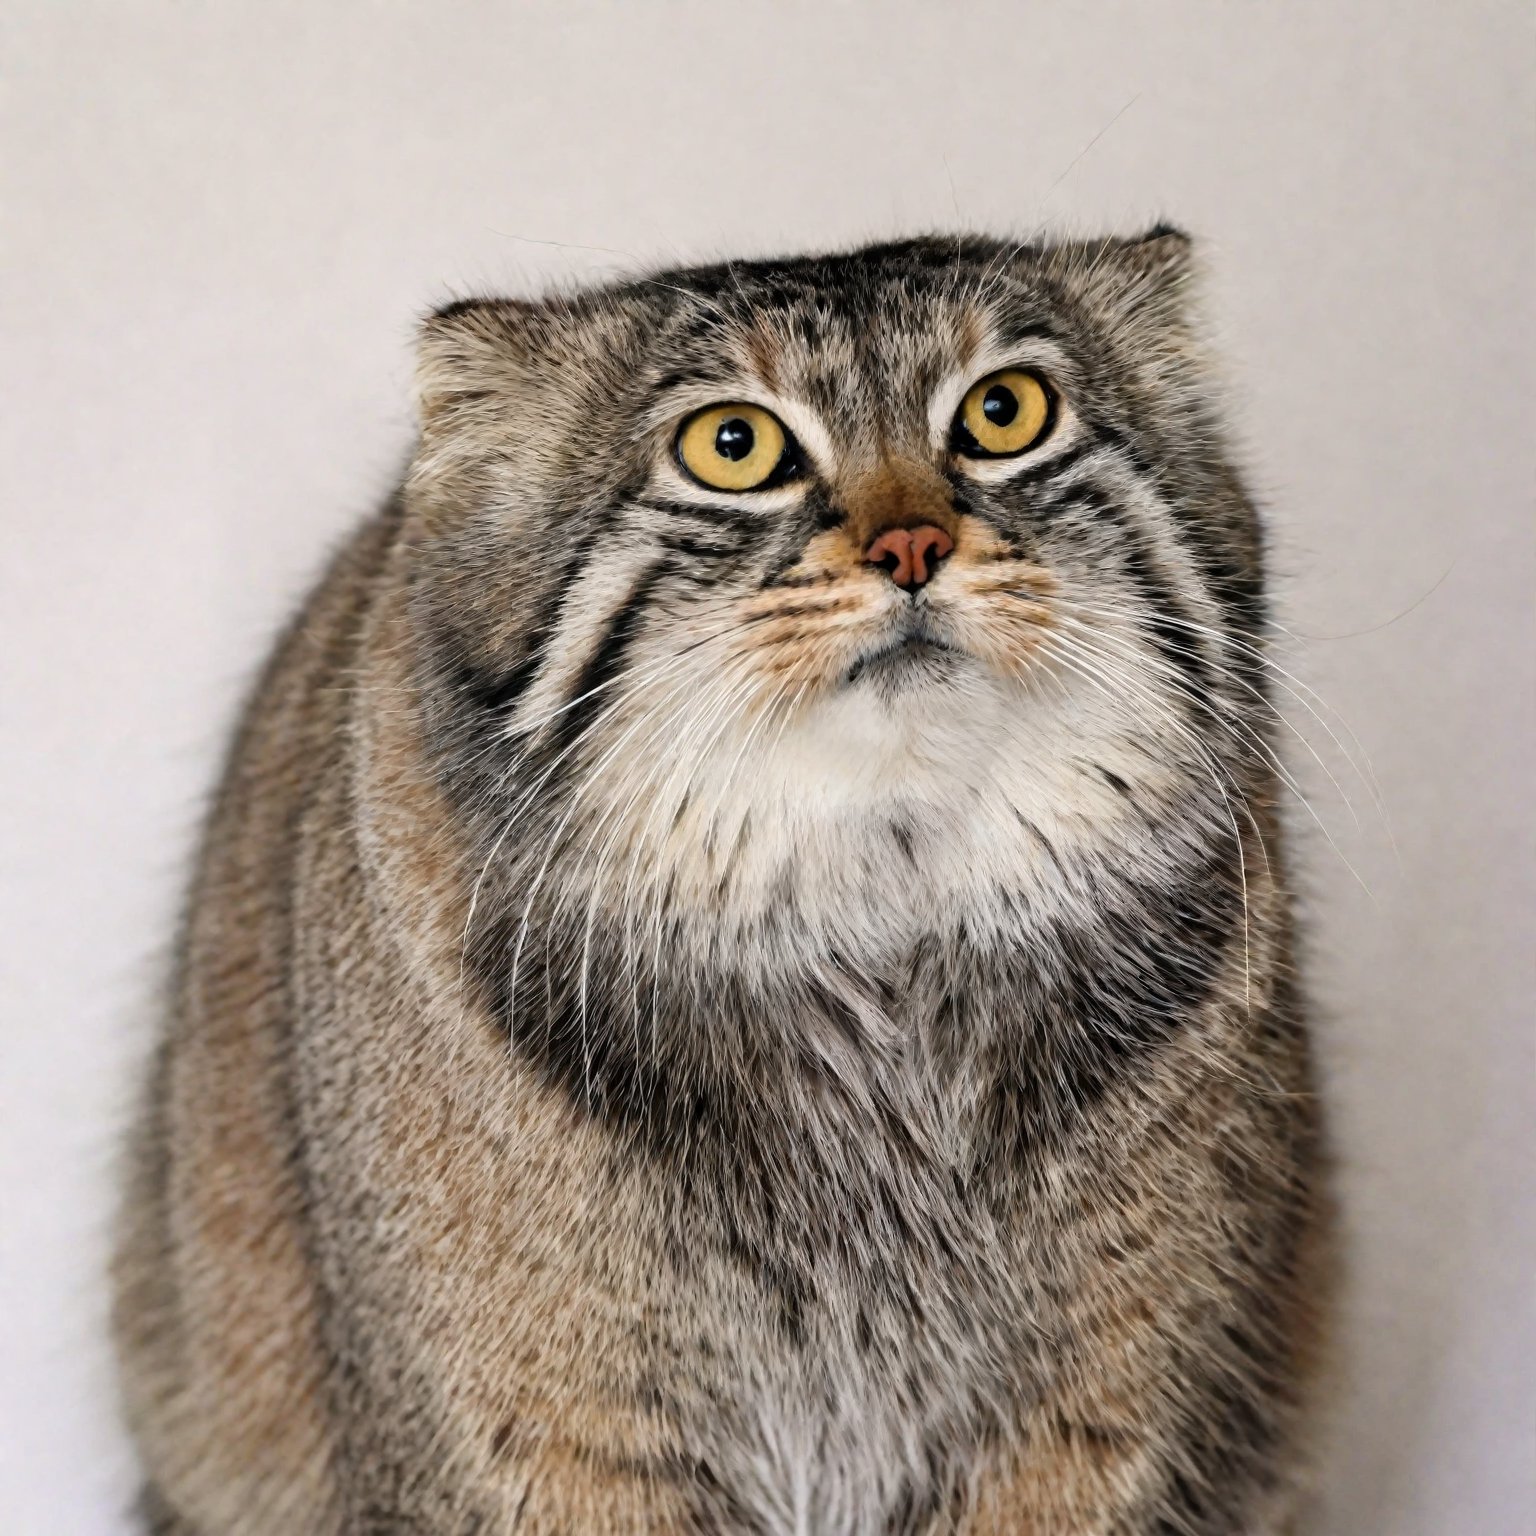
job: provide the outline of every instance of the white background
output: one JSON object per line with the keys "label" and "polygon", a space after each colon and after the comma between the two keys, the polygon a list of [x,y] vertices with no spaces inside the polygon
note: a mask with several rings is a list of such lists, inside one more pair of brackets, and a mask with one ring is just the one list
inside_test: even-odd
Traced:
{"label": "white background", "polygon": [[1131,229],[1166,214],[1201,235],[1210,270],[1209,307],[1232,370],[1232,418],[1273,527],[1290,665],[1350,724],[1375,766],[1386,817],[1310,714],[1295,711],[1361,818],[1294,739],[1292,759],[1339,852],[1299,810],[1300,873],[1352,1242],[1348,1352],[1320,1531],[1333,1536],[1511,1536],[1532,1531],[1533,1333],[1532,592],[1532,26],[1524,2],[949,3],[263,4],[12,0],[1,23],[2,448],[3,790],[0,794],[3,1269],[0,1284],[0,1529],[23,1536],[121,1532],[131,1466],[114,1415],[101,1285],[113,1166],[194,829],[238,697],[272,632],[336,539],[385,492],[409,447],[408,360],[414,317],[447,296],[654,261],[801,247],[934,227]]}

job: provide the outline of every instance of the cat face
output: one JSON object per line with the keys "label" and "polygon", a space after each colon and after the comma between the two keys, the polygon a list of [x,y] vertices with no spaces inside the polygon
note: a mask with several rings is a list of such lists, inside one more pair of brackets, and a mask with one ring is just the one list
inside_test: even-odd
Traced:
{"label": "cat face", "polygon": [[876,845],[925,845],[929,889],[1092,851],[1182,804],[1219,812],[1246,711],[1244,655],[1262,621],[1254,518],[1223,460],[1183,299],[1189,253],[1183,236],[1158,232],[1142,241],[1021,249],[979,240],[913,242],[830,257],[682,271],[535,306],[496,300],[452,306],[427,325],[422,362],[423,439],[406,493],[420,530],[415,614],[443,769],[494,822],[513,802],[633,868],[666,867],[673,889],[716,900],[725,876],[767,901],[788,859],[822,861],[831,886]]}

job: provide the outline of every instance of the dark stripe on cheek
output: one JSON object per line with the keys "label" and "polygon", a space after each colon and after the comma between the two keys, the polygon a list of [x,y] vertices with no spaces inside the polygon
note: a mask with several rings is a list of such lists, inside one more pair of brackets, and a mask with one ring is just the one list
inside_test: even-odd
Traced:
{"label": "dark stripe on cheek", "polygon": [[[1260,565],[1235,556],[1231,547],[1232,531],[1215,525],[1197,509],[1191,512],[1174,488],[1165,483],[1168,477],[1123,435],[1112,428],[1102,427],[1099,435],[1120,452],[1133,471],[1159,488],[1172,513],[1188,536],[1191,548],[1202,567],[1212,594],[1244,639],[1261,636],[1267,614]],[[1236,480],[1226,480],[1214,491],[1208,490],[1202,500],[1243,507],[1245,516],[1253,515]]]}
{"label": "dark stripe on cheek", "polygon": [[500,714],[510,709],[526,690],[543,663],[549,642],[557,626],[553,620],[545,620],[529,634],[526,648],[521,658],[509,668],[496,670],[467,660],[459,665],[455,679],[458,692],[478,709],[489,713]]}
{"label": "dark stripe on cheek", "polygon": [[803,559],[810,540],[820,533],[828,532],[846,524],[848,514],[820,492],[809,493],[792,521],[788,519],[779,531],[778,546],[758,584],[764,589],[785,583],[789,572]]}
{"label": "dark stripe on cheek", "polygon": [[1063,474],[1101,447],[1099,442],[1089,438],[1072,445],[1040,463],[1021,468],[1008,477],[1002,484],[1003,488],[1020,487],[1047,481]]}
{"label": "dark stripe on cheek", "polygon": [[567,707],[557,716],[548,751],[555,758],[567,750],[611,702],[612,684],[623,668],[629,649],[638,633],[651,595],[672,569],[670,562],[662,559],[645,570],[610,617],[606,627],[564,700]]}
{"label": "dark stripe on cheek", "polygon": [[[1089,489],[1068,500],[1064,508],[1090,510],[1114,526],[1121,538],[1121,551],[1127,568],[1150,610],[1147,621],[1158,649],[1165,662],[1184,677],[1201,701],[1209,689],[1209,667],[1200,650],[1192,622],[1152,559],[1143,531],[1104,494]],[[1203,712],[1203,703],[1190,702]]]}
{"label": "dark stripe on cheek", "polygon": [[550,643],[561,624],[570,582],[586,563],[596,536],[595,530],[584,536],[567,557],[559,582],[548,595],[543,614],[526,633],[521,655],[508,665],[465,654],[458,646],[443,643],[444,667],[459,697],[485,713],[501,714],[511,709],[530,685],[545,661]]}
{"label": "dark stripe on cheek", "polygon": [[1245,564],[1229,553],[1213,548],[1203,553],[1209,583],[1217,600],[1234,619],[1240,634],[1249,639],[1262,635],[1266,614],[1261,573],[1257,563]]}
{"label": "dark stripe on cheek", "polygon": [[723,527],[743,536],[762,531],[769,521],[762,513],[720,505],[708,505],[648,498],[636,498],[633,506],[679,518],[714,529]]}
{"label": "dark stripe on cheek", "polygon": [[1189,618],[1164,581],[1153,569],[1149,554],[1134,534],[1126,552],[1128,568],[1144,592],[1151,612],[1149,622],[1157,646],[1165,661],[1184,676],[1195,691],[1203,698],[1209,681],[1207,662],[1198,649],[1199,639],[1193,632]]}
{"label": "dark stripe on cheek", "polygon": [[676,553],[693,558],[709,560],[736,558],[743,552],[738,544],[711,543],[687,534],[668,534],[662,536],[660,542],[667,549]]}

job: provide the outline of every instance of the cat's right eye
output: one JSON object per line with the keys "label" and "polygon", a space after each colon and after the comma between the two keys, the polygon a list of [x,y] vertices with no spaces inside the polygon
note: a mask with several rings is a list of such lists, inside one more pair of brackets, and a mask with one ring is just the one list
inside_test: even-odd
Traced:
{"label": "cat's right eye", "polygon": [[692,414],[684,423],[677,437],[676,452],[681,465],[694,480],[711,489],[736,492],[765,488],[789,478],[794,469],[792,441],[784,427],[768,410],[755,405],[741,403],[709,406]]}

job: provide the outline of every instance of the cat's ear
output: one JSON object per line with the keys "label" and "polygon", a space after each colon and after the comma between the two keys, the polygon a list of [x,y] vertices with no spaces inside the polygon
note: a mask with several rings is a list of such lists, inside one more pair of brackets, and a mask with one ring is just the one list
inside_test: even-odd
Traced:
{"label": "cat's ear", "polygon": [[1182,292],[1194,279],[1196,272],[1195,243],[1187,232],[1169,223],[1160,222],[1142,235],[1118,242],[1117,259],[1143,275],[1154,284],[1167,287],[1175,293]]}
{"label": "cat's ear", "polygon": [[1193,239],[1184,231],[1168,223],[1159,223],[1141,235],[1061,246],[1061,274],[1086,299],[1125,322],[1148,324],[1181,330],[1190,325],[1201,267]]}
{"label": "cat's ear", "polygon": [[418,336],[415,381],[417,406],[423,427],[428,430],[449,416],[486,401],[504,397],[527,383],[531,358],[539,349],[549,320],[541,304],[504,298],[459,299],[434,312],[422,322]]}

